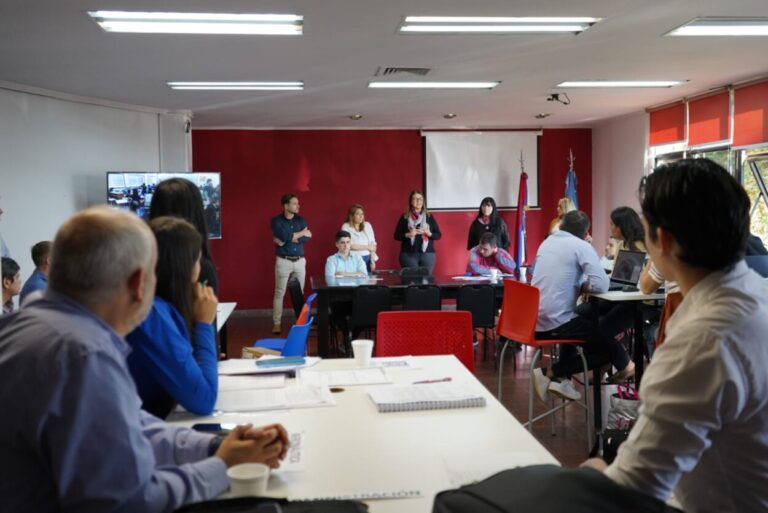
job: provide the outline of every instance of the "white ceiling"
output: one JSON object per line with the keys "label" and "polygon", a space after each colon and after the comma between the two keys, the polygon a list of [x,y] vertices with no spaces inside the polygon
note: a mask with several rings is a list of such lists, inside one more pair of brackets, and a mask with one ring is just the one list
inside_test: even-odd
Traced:
{"label": "white ceiling", "polygon": [[[661,35],[697,16],[768,16],[768,0],[447,0],[0,0],[0,80],[87,97],[171,110],[192,110],[194,127],[550,127],[581,126],[722,85],[768,74],[768,38],[674,38]],[[300,37],[104,34],[84,12],[98,9],[147,11],[289,13],[304,15],[306,32]],[[605,19],[581,35],[509,36],[396,35],[396,30],[404,15],[571,16],[597,16]],[[502,84],[492,91],[412,91],[368,90],[366,85],[379,67],[432,67],[432,80],[501,80]],[[665,90],[569,90],[570,106],[545,101],[556,83],[570,79],[686,79],[688,84]],[[164,83],[172,81],[304,80],[304,92],[171,91]],[[541,122],[532,116],[540,112],[553,114]],[[458,114],[452,121],[441,118],[447,111]],[[347,117],[356,112],[365,116],[358,122]]]}

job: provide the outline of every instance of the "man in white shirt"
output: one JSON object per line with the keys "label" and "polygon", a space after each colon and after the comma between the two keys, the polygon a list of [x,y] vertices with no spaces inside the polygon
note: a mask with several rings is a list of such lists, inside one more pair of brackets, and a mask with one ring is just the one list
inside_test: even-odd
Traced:
{"label": "man in white shirt", "polygon": [[[576,302],[581,293],[607,291],[610,282],[601,265],[596,251],[585,239],[588,235],[590,223],[588,216],[582,211],[570,211],[561,219],[560,230],[551,234],[542,244],[537,252],[531,284],[540,290],[539,313],[536,326],[536,337],[540,339],[582,339],[587,341],[584,347],[590,366],[600,364],[616,344],[612,344],[601,336],[593,320],[576,314]],[[537,394],[542,401],[547,401],[549,392],[571,400],[578,400],[581,396],[568,378],[573,374],[581,372],[583,368],[581,359],[572,345],[563,344],[560,350],[560,358],[550,368],[534,369],[534,384]],[[616,362],[617,368],[624,368],[627,362]]]}
{"label": "man in white shirt", "polygon": [[646,234],[645,240],[651,259],[665,278],[676,281],[685,299],[667,324],[666,342],[657,349],[639,390],[643,401],[637,422],[611,466],[596,458],[584,463],[602,470],[614,481],[666,501],[673,492],[686,513],[710,511],[747,513],[768,511],[768,305],[768,285],[743,262],[749,224],[749,199],[739,183],[717,164],[705,159],[690,159],[659,167],[641,183],[640,194]]}

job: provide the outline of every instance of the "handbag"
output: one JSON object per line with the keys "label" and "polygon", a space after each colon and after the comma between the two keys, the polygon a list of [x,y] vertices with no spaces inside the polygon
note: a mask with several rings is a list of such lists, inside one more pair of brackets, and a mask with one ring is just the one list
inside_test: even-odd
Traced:
{"label": "handbag", "polygon": [[610,408],[608,412],[606,428],[609,430],[618,430],[629,431],[636,421],[638,417],[639,406],[641,402],[637,391],[635,387],[631,385],[618,385],[616,393],[611,395],[610,400]]}

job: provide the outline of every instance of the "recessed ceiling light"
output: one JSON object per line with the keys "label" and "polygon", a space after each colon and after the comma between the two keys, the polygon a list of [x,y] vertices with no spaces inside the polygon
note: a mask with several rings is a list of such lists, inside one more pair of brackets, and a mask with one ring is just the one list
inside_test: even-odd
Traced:
{"label": "recessed ceiling light", "polygon": [[457,117],[457,114],[453,113],[447,113],[442,116],[446,119],[453,119]]}
{"label": "recessed ceiling light", "polygon": [[768,18],[763,17],[747,18],[713,18],[704,17],[695,19],[665,34],[667,36],[768,36]]}
{"label": "recessed ceiling light", "polygon": [[349,116],[347,117],[352,120],[357,121],[363,118],[363,117],[361,114],[357,113]]}
{"label": "recessed ceiling light", "polygon": [[368,84],[369,88],[413,89],[492,89],[501,83],[498,81],[468,82],[440,82],[436,81],[426,82],[406,82],[384,81],[373,81]]}
{"label": "recessed ceiling light", "polygon": [[304,86],[303,82],[167,82],[167,85],[174,90],[303,90]]}
{"label": "recessed ceiling light", "polygon": [[112,11],[89,11],[88,13],[106,32],[154,33],[177,34],[224,34],[247,35],[301,35],[303,31],[303,16],[290,14],[246,14],[200,13],[142,12]]}
{"label": "recessed ceiling light", "polygon": [[591,17],[458,17],[436,16],[407,16],[399,28],[399,33],[412,34],[539,34],[564,33],[577,34],[589,28],[602,19]]}
{"label": "recessed ceiling light", "polygon": [[599,80],[586,80],[582,81],[564,81],[554,87],[565,88],[667,88],[686,83],[687,81],[672,80],[662,81],[621,81]]}

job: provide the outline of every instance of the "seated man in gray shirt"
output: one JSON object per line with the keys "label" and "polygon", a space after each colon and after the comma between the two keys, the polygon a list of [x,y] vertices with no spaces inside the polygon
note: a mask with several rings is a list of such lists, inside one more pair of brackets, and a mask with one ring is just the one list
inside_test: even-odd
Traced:
{"label": "seated man in gray shirt", "polygon": [[66,512],[170,512],[187,503],[213,498],[227,489],[226,467],[245,462],[260,462],[275,467],[284,456],[288,444],[285,430],[278,424],[259,429],[241,425],[224,439],[169,425],[144,412],[125,360],[129,347],[123,337],[142,321],[152,304],[155,287],[156,244],[150,229],[136,216],[99,206],[76,214],[61,227],[53,244],[48,290],[19,311],[0,319],[0,410],[6,420],[0,424],[0,502],[3,512],[51,511]]}
{"label": "seated man in gray shirt", "polygon": [[639,191],[646,233],[645,240],[651,260],[665,278],[676,281],[684,299],[667,323],[665,343],[658,348],[642,380],[640,395],[643,401],[638,419],[610,467],[597,458],[585,464],[603,470],[612,480],[665,501],[674,492],[685,512],[752,513],[768,511],[768,312],[768,285],[743,261],[749,226],[750,201],[740,184],[724,169],[708,159],[689,159],[661,166],[645,178]]}

